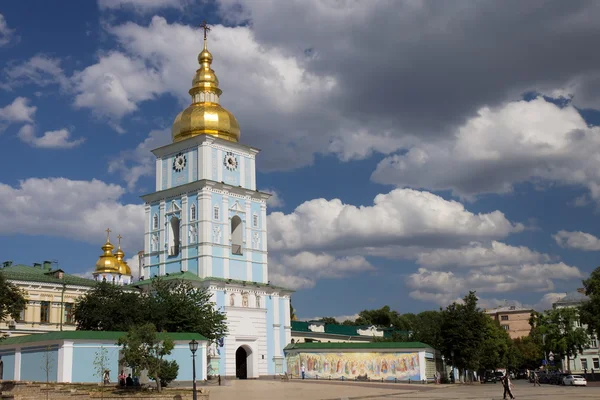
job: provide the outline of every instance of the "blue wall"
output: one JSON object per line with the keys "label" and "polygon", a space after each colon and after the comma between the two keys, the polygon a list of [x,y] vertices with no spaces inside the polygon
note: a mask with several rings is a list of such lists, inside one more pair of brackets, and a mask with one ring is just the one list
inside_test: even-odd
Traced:
{"label": "blue wall", "polygon": [[51,345],[49,350],[44,346],[22,348],[21,353],[21,380],[29,381],[46,382],[46,356],[49,361],[49,381],[53,382],[57,382],[58,364],[58,345]]}
{"label": "blue wall", "polygon": [[230,259],[229,264],[229,276],[231,279],[242,280],[247,280],[246,262],[241,260]]}
{"label": "blue wall", "polygon": [[7,380],[14,380],[14,372],[15,354],[14,350],[9,350],[7,351],[0,351],[0,356],[3,362],[3,375],[2,379]]}
{"label": "blue wall", "polygon": [[252,263],[252,281],[255,282],[262,282],[263,280],[263,269],[262,264]]}
{"label": "blue wall", "polygon": [[94,362],[96,359],[96,354],[99,354],[102,346],[105,346],[107,353],[107,367],[110,371],[111,382],[116,382],[118,379],[118,355],[119,349],[115,347],[109,347],[105,344],[97,343],[86,343],[85,345],[79,344],[73,344],[73,357],[72,380],[74,382],[100,382],[100,377],[95,376],[96,372]]}
{"label": "blue wall", "polygon": [[[285,348],[288,343],[286,343],[285,332],[285,301],[282,297],[278,299],[279,303],[279,311],[280,333],[280,338],[281,354],[283,354],[283,348]],[[283,372],[287,371],[286,370],[286,364],[284,361],[283,366]]]}
{"label": "blue wall", "polygon": [[[171,355],[164,357],[168,360],[175,360],[179,366],[179,368],[177,380],[192,381],[193,376],[192,365],[192,355],[188,346],[177,347],[173,350]],[[203,364],[205,364],[206,356],[204,351],[199,348],[196,354],[196,376],[198,381],[200,378]]]}

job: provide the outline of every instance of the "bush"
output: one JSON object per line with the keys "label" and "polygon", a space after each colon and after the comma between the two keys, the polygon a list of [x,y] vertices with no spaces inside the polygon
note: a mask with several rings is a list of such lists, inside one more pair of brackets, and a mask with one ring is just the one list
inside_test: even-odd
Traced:
{"label": "bush", "polygon": [[161,387],[167,387],[169,383],[176,379],[178,375],[179,366],[178,366],[177,362],[173,360],[174,361],[161,360],[161,364],[159,376]]}

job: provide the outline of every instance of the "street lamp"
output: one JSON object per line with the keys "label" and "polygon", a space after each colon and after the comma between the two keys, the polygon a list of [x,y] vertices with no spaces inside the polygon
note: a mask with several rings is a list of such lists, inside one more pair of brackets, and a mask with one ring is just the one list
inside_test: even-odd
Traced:
{"label": "street lamp", "polygon": [[193,364],[193,400],[197,400],[196,376],[195,358],[195,354],[198,348],[198,343],[194,338],[189,344],[190,351],[192,352]]}

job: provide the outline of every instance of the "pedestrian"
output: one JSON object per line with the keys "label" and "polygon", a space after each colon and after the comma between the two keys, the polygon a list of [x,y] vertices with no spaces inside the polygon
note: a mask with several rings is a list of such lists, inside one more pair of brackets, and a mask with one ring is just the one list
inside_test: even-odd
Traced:
{"label": "pedestrian", "polygon": [[304,364],[302,364],[301,369],[301,376],[304,381],[305,378],[305,368]]}
{"label": "pedestrian", "polygon": [[1,355],[0,357],[0,381],[4,380],[3,379],[3,361]]}
{"label": "pedestrian", "polygon": [[127,376],[125,375],[124,370],[121,370],[121,374],[118,377],[119,385],[122,387],[126,386],[126,378]]}
{"label": "pedestrian", "polygon": [[502,383],[504,390],[503,399],[506,399],[507,393],[510,397],[510,399],[514,399],[514,397],[511,390],[512,384],[509,378],[508,374],[506,374],[502,379]]}
{"label": "pedestrian", "polygon": [[533,372],[533,378],[534,388],[537,384],[537,386],[541,386],[540,382],[539,381],[539,377],[537,373],[538,372]]}

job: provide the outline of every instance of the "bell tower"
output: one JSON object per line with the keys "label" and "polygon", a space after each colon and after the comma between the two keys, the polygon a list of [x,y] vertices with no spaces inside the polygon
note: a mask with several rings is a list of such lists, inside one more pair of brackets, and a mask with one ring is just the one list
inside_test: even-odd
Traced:
{"label": "bell tower", "polygon": [[221,91],[217,77],[211,66],[213,58],[207,47],[207,32],[211,29],[204,22],[204,46],[198,57],[199,67],[194,76],[190,90],[191,104],[176,116],[172,128],[172,143],[153,150],[156,160],[156,191],[141,197],[145,203],[144,267],[141,285],[157,275],[170,279],[184,279],[211,292],[215,305],[227,314],[230,334],[217,346],[220,357],[219,374],[233,376],[242,368],[236,364],[236,351],[243,348],[247,355],[245,370],[248,378],[285,372],[282,349],[291,341],[291,328],[289,306],[291,291],[271,285],[268,278],[267,248],[266,202],[270,195],[256,190],[256,176],[255,159],[260,150],[240,143],[240,127],[234,115],[220,104]]}

